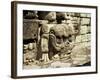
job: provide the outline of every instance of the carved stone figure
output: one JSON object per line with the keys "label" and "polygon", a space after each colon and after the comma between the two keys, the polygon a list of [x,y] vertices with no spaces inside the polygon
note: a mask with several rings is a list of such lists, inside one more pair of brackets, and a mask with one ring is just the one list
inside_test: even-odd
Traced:
{"label": "carved stone figure", "polygon": [[53,27],[50,29],[49,40],[49,53],[51,60],[53,55],[54,57],[55,54],[59,54],[60,58],[62,55],[62,54],[66,54],[71,53],[71,51],[74,45],[74,29],[70,26],[65,25],[67,24],[57,24],[57,25]]}
{"label": "carved stone figure", "polygon": [[52,57],[56,54],[58,54],[61,59],[63,55],[71,53],[71,51],[74,45],[73,46],[74,42],[74,38],[75,40],[74,35],[75,31],[74,33],[74,28],[71,26],[66,25],[68,24],[62,24],[62,20],[66,17],[62,14],[58,13],[57,16],[57,24],[53,27],[50,29],[49,38],[49,58],[52,59]]}

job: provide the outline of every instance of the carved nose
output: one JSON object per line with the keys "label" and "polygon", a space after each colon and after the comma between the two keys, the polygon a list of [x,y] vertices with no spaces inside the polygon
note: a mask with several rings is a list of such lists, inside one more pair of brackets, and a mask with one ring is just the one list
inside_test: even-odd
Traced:
{"label": "carved nose", "polygon": [[69,41],[67,41],[67,44],[69,44]]}
{"label": "carved nose", "polygon": [[65,43],[66,45],[66,46],[70,44],[70,43],[67,39]]}
{"label": "carved nose", "polygon": [[63,43],[63,39],[61,37],[61,43]]}

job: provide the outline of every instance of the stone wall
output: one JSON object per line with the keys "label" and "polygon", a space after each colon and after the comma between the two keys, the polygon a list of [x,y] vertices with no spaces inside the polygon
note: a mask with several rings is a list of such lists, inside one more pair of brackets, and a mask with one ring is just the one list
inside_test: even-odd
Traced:
{"label": "stone wall", "polygon": [[[78,48],[75,48],[71,51],[73,52],[72,54],[72,58],[75,62],[76,61],[75,65],[76,64],[78,65],[76,60],[75,59],[75,57],[73,57],[75,54],[79,54],[75,51],[79,50],[79,47],[82,47],[79,52],[81,52],[81,54],[86,54],[85,55],[89,54],[88,57],[90,54],[89,50],[90,52],[91,36],[91,14],[87,13],[77,13],[67,12],[63,12],[59,14],[58,13],[60,12],[52,12],[46,11],[48,12],[44,11],[45,12],[41,11],[25,11],[23,16],[24,20],[23,18],[23,25],[24,23],[23,28],[24,32],[23,35],[24,37],[23,38],[24,40],[29,39],[34,39],[37,41],[34,43],[39,44],[40,37],[41,33],[40,35],[40,30],[43,24],[48,25],[45,27],[49,27],[46,29],[49,34],[49,31],[51,27],[56,25],[57,23],[57,15],[62,15],[61,18],[63,17],[62,25],[63,24],[65,24],[74,28],[75,42],[74,40],[75,44],[75,46]],[[87,62],[86,58],[85,60],[81,62],[81,64]],[[83,50],[84,46],[86,49],[87,50]],[[82,53],[82,51],[85,51],[85,53]],[[89,60],[87,61],[90,61],[89,57],[90,58],[89,56],[88,58]],[[32,23],[37,22],[34,24]],[[30,28],[27,27],[31,26],[30,27]],[[84,57],[83,55],[81,56]],[[81,60],[80,58],[79,60]],[[40,54],[39,55],[40,57]]]}

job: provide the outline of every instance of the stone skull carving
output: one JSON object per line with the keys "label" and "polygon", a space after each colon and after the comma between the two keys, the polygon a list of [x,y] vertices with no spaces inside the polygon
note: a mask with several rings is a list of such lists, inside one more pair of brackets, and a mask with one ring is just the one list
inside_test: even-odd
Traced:
{"label": "stone skull carving", "polygon": [[65,24],[57,24],[57,25],[53,27],[50,29],[49,40],[49,50],[50,54],[49,52],[50,58],[51,60],[52,58],[55,54],[58,54],[60,57],[62,54],[66,54],[71,53],[71,51],[74,45],[73,42],[74,44],[74,28]]}

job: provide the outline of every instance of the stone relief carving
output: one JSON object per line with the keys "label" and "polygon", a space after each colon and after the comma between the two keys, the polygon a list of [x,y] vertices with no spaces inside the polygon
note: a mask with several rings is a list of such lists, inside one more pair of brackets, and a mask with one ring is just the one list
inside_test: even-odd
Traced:
{"label": "stone relief carving", "polygon": [[31,11],[27,12],[26,10],[24,17],[23,24],[23,53],[24,51],[23,60],[24,68],[39,68],[58,67],[79,66],[88,63],[89,66],[91,61],[90,56],[91,56],[90,47],[91,35],[90,26],[90,14],[76,13],[66,12],[62,12],[38,11]]}

